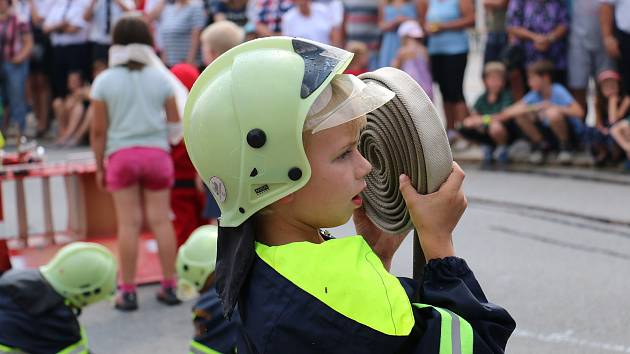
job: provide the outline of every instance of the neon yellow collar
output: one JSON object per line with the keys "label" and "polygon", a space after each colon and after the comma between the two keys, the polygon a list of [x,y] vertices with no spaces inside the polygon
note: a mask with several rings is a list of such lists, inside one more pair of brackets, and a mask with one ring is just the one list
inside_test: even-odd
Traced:
{"label": "neon yellow collar", "polygon": [[256,251],[259,257],[275,270],[295,285],[318,299],[337,312],[375,330],[388,335],[405,336],[409,334],[415,322],[409,298],[398,279],[387,271],[378,257],[360,235],[339,239],[333,239],[320,244],[305,242],[296,242],[278,246],[267,246],[257,242]]}

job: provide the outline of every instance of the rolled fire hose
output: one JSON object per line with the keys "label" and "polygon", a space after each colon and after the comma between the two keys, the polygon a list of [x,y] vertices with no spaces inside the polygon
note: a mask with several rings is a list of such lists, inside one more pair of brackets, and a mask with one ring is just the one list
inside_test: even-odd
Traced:
{"label": "rolled fire hose", "polygon": [[[360,138],[359,149],[363,156],[374,166],[371,172],[366,178],[367,187],[362,196],[367,217],[379,228],[390,233],[406,233],[414,228],[402,195],[399,190],[399,176],[404,173],[409,177],[413,186],[422,194],[436,192],[452,171],[452,155],[444,127],[433,104],[424,91],[415,80],[403,71],[388,67],[358,76],[365,82],[374,82],[384,86],[396,94],[392,100],[367,115],[367,125]],[[424,264],[424,258],[417,237],[414,237],[414,278],[420,277]]]}

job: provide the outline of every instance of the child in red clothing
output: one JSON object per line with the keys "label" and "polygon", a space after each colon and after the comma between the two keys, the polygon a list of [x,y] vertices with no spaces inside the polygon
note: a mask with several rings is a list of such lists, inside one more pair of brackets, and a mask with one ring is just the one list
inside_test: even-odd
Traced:
{"label": "child in red clothing", "polygon": [[[183,244],[191,233],[198,227],[207,223],[202,217],[202,212],[204,208],[205,195],[197,186],[202,183],[196,183],[197,173],[189,157],[182,139],[177,145],[171,146],[171,156],[173,161],[175,172],[175,182],[170,195],[171,208],[174,215],[173,223],[178,247]],[[182,63],[176,65],[171,68],[171,72],[190,90],[200,73],[195,67],[189,64]]]}

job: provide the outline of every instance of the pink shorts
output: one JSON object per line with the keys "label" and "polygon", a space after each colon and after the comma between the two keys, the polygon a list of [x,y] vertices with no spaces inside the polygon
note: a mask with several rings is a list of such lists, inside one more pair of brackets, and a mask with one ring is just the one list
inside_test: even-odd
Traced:
{"label": "pink shorts", "polygon": [[152,190],[159,190],[171,188],[174,182],[174,169],[172,160],[170,154],[162,149],[149,147],[132,147],[119,150],[110,155],[107,160],[106,175],[106,181],[107,189],[112,192],[138,184],[144,188]]}

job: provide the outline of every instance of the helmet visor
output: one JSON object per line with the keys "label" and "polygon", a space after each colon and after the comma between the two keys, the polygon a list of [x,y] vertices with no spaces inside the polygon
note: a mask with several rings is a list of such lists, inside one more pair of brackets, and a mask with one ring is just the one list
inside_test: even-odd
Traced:
{"label": "helmet visor", "polygon": [[331,46],[316,42],[294,38],[292,42],[295,52],[303,58],[305,67],[300,91],[300,95],[303,99],[308,97],[319,88],[322,84],[331,74],[339,69],[339,65],[349,62],[353,54],[347,51]]}
{"label": "helmet visor", "polygon": [[395,95],[395,93],[376,83],[372,82],[365,83],[353,75],[339,74],[334,77],[329,86],[326,87],[312,105],[305,122],[304,131],[310,131],[314,134],[325,129],[331,128],[351,121],[377,109],[391,100]]}

